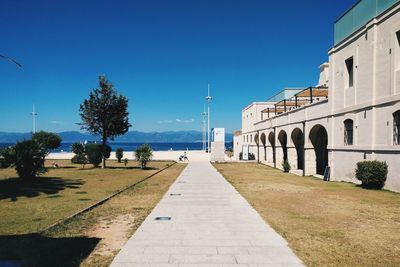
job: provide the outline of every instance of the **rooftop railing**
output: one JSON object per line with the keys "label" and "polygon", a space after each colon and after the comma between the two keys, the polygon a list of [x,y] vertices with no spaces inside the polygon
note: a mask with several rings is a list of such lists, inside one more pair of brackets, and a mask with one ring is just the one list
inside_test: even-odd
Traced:
{"label": "rooftop railing", "polygon": [[273,116],[281,114],[319,101],[324,100],[328,98],[329,94],[328,88],[323,86],[318,87],[309,87],[303,90],[291,97],[280,101],[274,104],[274,107],[265,108],[262,112],[262,120],[269,118]]}
{"label": "rooftop railing", "polygon": [[378,16],[398,2],[400,2],[400,0],[360,0],[351,8],[344,14],[335,22],[334,36],[334,40],[335,46],[342,41],[362,27],[369,21],[375,17]]}

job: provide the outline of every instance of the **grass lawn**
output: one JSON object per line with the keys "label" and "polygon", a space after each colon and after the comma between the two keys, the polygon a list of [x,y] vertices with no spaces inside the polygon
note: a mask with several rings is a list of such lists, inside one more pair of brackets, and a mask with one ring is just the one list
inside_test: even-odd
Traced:
{"label": "grass lawn", "polygon": [[6,169],[0,169],[0,213],[2,218],[0,221],[0,235],[9,234],[21,234],[35,232],[39,231],[65,217],[85,208],[116,191],[145,177],[164,167],[172,162],[151,162],[149,166],[149,170],[142,170],[137,167],[137,162],[130,161],[128,168],[124,168],[122,163],[118,163],[115,161],[108,161],[108,169],[96,169],[88,165],[83,169],[78,165],[73,165],[68,161],[57,161],[60,167],[57,169],[51,169],[44,175],[32,181],[25,181],[17,177],[15,170],[10,168]]}
{"label": "grass lawn", "polygon": [[270,225],[288,241],[289,245],[307,266],[400,266],[400,194],[386,191],[365,190],[353,184],[334,182],[328,183],[314,177],[303,177],[285,173],[263,165],[251,164],[218,164],[214,165],[224,176],[249,202]]}
{"label": "grass lawn", "polygon": [[0,213],[2,217],[0,224],[0,259],[11,259],[24,260],[26,265],[45,266],[107,266],[131,234],[135,231],[161,198],[186,165],[177,164],[136,186],[115,197],[101,206],[42,234],[35,234],[36,230],[41,229],[81,209],[110,194],[151,174],[164,167],[172,162],[151,162],[148,170],[137,169],[134,161],[128,169],[120,168],[124,165],[109,161],[108,165],[113,168],[103,170],[87,168],[83,170],[78,167],[70,165],[68,161],[57,161],[63,168],[51,170],[38,181],[26,184],[16,178],[12,169],[0,170]]}

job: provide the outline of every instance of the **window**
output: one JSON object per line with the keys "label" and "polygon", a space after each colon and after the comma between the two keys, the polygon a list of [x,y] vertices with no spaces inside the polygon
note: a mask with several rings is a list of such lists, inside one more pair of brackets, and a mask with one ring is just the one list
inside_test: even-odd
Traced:
{"label": "window", "polygon": [[353,120],[349,119],[344,121],[344,144],[347,145],[353,145]]}
{"label": "window", "polygon": [[245,142],[245,136],[243,136],[243,142]]}
{"label": "window", "polygon": [[345,61],[347,71],[348,87],[353,87],[354,83],[354,61],[353,56]]}
{"label": "window", "polygon": [[393,137],[394,145],[400,145],[400,110],[393,114]]}
{"label": "window", "polygon": [[250,142],[252,142],[252,135],[250,135]]}

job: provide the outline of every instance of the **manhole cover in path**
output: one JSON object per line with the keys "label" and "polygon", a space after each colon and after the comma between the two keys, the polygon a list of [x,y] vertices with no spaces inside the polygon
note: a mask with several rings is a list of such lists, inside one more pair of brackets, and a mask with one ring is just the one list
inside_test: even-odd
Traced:
{"label": "manhole cover in path", "polygon": [[155,220],[162,221],[167,221],[171,220],[171,217],[156,217]]}

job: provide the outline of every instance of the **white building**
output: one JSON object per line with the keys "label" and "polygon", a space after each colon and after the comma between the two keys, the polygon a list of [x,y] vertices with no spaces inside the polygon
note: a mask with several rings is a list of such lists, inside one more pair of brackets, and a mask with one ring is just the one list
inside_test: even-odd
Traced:
{"label": "white building", "polygon": [[242,111],[242,133],[234,136],[235,157],[238,157],[244,144],[248,144],[250,152],[261,162],[280,168],[283,161],[287,159],[291,165],[293,172],[305,175],[322,175],[329,165],[331,180],[356,182],[354,174],[357,162],[374,159],[388,162],[389,172],[385,188],[400,192],[400,0],[361,0],[335,22],[335,44],[329,51],[329,63],[325,63],[320,66],[320,78],[317,86],[306,88],[286,98],[253,103]]}

